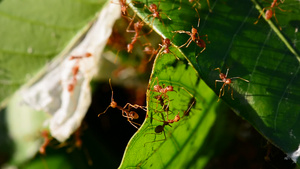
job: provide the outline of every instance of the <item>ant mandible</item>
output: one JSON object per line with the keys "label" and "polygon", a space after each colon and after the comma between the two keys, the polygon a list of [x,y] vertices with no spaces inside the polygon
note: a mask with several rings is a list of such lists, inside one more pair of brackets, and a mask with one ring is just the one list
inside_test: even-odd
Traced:
{"label": "ant mandible", "polygon": [[126,30],[126,32],[134,32],[135,34],[133,38],[132,39],[131,43],[127,45],[127,51],[128,53],[132,53],[133,47],[135,46],[133,46],[136,42],[140,36],[139,36],[143,26],[144,26],[144,23],[141,21],[137,21],[139,22],[134,23],[134,30],[129,30],[130,26],[131,26],[136,15],[137,14],[135,14],[128,26]]}
{"label": "ant mandible", "polygon": [[[128,119],[126,120],[133,126],[138,129],[139,128],[135,125],[139,125],[139,126],[141,125],[132,121],[132,120],[140,118],[139,117],[139,116],[136,112],[132,111],[130,111],[130,108],[136,108],[134,109],[140,108],[146,111],[146,109],[142,106],[140,106],[136,104],[132,105],[133,104],[128,103],[123,107],[120,106],[114,101],[113,96],[113,91],[111,83],[111,79],[109,79],[109,81],[110,87],[112,92],[111,101],[110,105],[108,106],[104,112],[98,114],[98,117],[103,114],[107,111],[109,107],[116,108],[122,111],[122,116]],[[125,108],[129,107],[128,108],[128,109]]]}
{"label": "ant mandible", "polygon": [[[219,102],[221,95],[223,89],[223,93],[222,96],[224,96],[224,88],[227,84],[228,86],[228,90],[230,90],[230,84],[231,84],[233,79],[237,79],[237,78],[242,80],[246,82],[250,82],[249,81],[240,77],[236,77],[228,78],[228,76],[229,68],[227,68],[226,74],[222,73],[221,74],[221,70],[220,68],[217,68],[213,70],[218,70],[219,72],[219,76],[221,80],[215,80],[215,86],[216,88],[216,83],[218,82],[222,82],[223,84],[221,88],[219,94],[219,98],[218,100]],[[233,95],[233,89],[231,89],[231,96],[232,100],[234,100]]]}
{"label": "ant mandible", "polygon": [[[287,10],[284,10],[279,7],[280,3],[283,3],[284,1],[285,0],[280,0],[280,2],[277,2],[277,0],[273,0],[273,1],[269,7],[267,7],[263,8],[263,9],[260,15],[259,14],[258,19],[255,23],[254,21],[254,24],[257,24],[259,20],[262,15],[262,14],[266,9],[265,15],[265,19],[268,20],[272,18],[273,15],[275,19],[278,24],[277,16],[276,18],[275,11],[275,7],[276,7],[282,11],[283,11],[283,12]],[[279,25],[279,29],[282,30],[282,29]]]}
{"label": "ant mandible", "polygon": [[[200,47],[200,48],[204,48],[199,52],[202,53],[206,48],[206,44],[204,40],[200,38],[202,37],[206,37],[206,41],[208,41],[208,37],[207,33],[206,35],[199,36],[198,30],[192,26],[192,27],[191,31],[177,30],[179,31],[172,31],[172,33],[183,33],[189,35],[190,37],[187,41],[187,42],[180,46],[178,47],[180,48],[185,47],[183,46],[189,47],[189,46],[193,40],[196,44],[196,45]],[[199,16],[197,28],[198,26],[199,28],[200,18]],[[197,9],[195,7],[195,9],[197,12],[198,13]],[[197,54],[196,59],[198,56]],[[174,37],[176,34],[173,36]]]}

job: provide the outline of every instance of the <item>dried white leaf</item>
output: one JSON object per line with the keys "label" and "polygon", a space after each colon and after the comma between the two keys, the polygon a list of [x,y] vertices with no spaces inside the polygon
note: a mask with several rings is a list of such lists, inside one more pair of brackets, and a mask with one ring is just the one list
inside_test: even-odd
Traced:
{"label": "dried white leaf", "polygon": [[[112,28],[115,20],[119,18],[121,14],[119,5],[109,3],[102,10],[99,17],[80,44],[73,49],[65,58],[62,62],[55,62],[48,66],[47,73],[37,82],[32,86],[22,91],[23,97],[25,102],[32,107],[38,110],[42,110],[52,115],[46,124],[49,125],[50,129],[51,135],[61,142],[65,141],[80,125],[91,103],[91,91],[89,83],[94,76],[98,73],[100,57],[103,50],[112,31]],[[92,56],[79,59],[74,59],[70,60],[70,56],[83,56],[87,53],[93,54]],[[78,73],[74,76],[72,70],[74,66],[79,66]],[[73,83],[74,83],[74,89],[70,91],[68,86]],[[77,80],[74,82],[74,78]]]}

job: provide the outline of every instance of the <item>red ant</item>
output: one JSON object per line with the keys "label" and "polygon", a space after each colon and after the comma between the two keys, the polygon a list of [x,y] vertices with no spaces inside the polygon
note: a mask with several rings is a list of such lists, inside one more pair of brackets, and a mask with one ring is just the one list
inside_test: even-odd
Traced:
{"label": "red ant", "polygon": [[[181,48],[186,45],[186,49],[189,46],[192,41],[194,41],[198,47],[199,46],[200,48],[204,48],[199,52],[202,53],[206,48],[206,44],[204,40],[202,39],[200,39],[200,37],[204,37],[205,36],[207,41],[208,39],[208,35],[207,35],[199,36],[198,32],[196,28],[192,27],[191,32],[189,31],[180,30],[176,31],[172,31],[172,33],[184,33],[189,35],[190,37],[187,41],[187,42],[180,46],[178,47]],[[196,58],[198,57],[197,55]]]}
{"label": "red ant", "polygon": [[134,30],[129,30],[130,25],[131,26],[136,15],[136,13],[133,18],[129,24],[126,30],[128,32],[135,32],[135,34],[133,38],[132,39],[131,43],[127,45],[127,51],[128,53],[132,53],[133,47],[135,46],[133,46],[136,42],[140,36],[139,35],[141,31],[143,26],[144,26],[144,23],[141,21],[137,21],[139,22],[134,23]]}
{"label": "red ant", "polygon": [[91,53],[87,53],[83,56],[72,56],[68,59],[71,60],[72,60],[76,59],[76,63],[75,64],[72,68],[72,74],[73,76],[72,81],[68,86],[68,91],[71,92],[73,91],[77,81],[77,78],[76,77],[79,71],[79,59],[83,59],[83,58],[92,56],[92,54]]}
{"label": "red ant", "polygon": [[92,54],[88,52],[86,53],[84,54],[86,55],[80,56],[72,56],[68,59],[70,60],[77,59],[82,59],[83,58],[92,56]]}
{"label": "red ant", "polygon": [[[167,118],[167,121],[163,120],[163,121],[155,119],[156,120],[164,123],[162,124],[164,125],[160,125],[156,126],[154,131],[156,132],[154,133],[148,133],[151,134],[161,134],[163,131],[164,137],[164,139],[160,140],[153,141],[156,142],[166,140],[166,135],[164,129],[165,126],[168,125],[171,127],[173,127],[169,124],[171,123],[178,122],[180,120],[179,111],[178,114],[173,118],[175,119],[168,120]],[[144,145],[145,146],[147,143],[144,144]],[[149,141],[148,143],[150,143]]]}
{"label": "red ant", "polygon": [[111,1],[111,3],[118,4],[120,4],[121,8],[121,10],[122,16],[126,16],[127,15],[127,11],[128,5],[126,4],[126,0],[119,0],[119,3],[117,3],[113,1]]}
{"label": "red ant", "polygon": [[[164,123],[162,124],[164,125],[159,125],[155,127],[155,133],[153,134],[161,134],[162,132],[164,133],[164,137],[165,137],[163,140],[157,140],[154,142],[162,141],[166,139],[165,131],[164,132],[164,127],[167,125],[171,127],[173,127],[169,124],[173,124],[172,123],[180,121],[181,117],[180,118],[179,111],[178,114],[173,118],[175,119],[170,119],[169,121],[168,117],[168,113],[167,116],[167,120],[165,121],[164,119],[163,121],[155,119],[156,120]],[[188,109],[185,111],[184,112],[183,118],[184,116],[188,116],[185,114],[187,114],[191,111],[190,110],[193,106],[195,102],[194,98],[193,100],[192,98],[193,101],[190,105]]]}
{"label": "red ant", "polygon": [[169,124],[175,123],[173,122],[177,122],[181,119],[179,113],[178,111],[178,114],[173,118],[175,119],[171,119],[169,120],[167,116],[167,121],[163,121],[155,119],[156,120],[164,123],[162,124],[164,125],[160,125],[155,128],[155,132],[158,133],[160,133],[164,131],[164,127],[167,125],[168,125],[171,127],[173,127]]}
{"label": "red ant", "polygon": [[157,81],[157,85],[154,86],[154,92],[156,92],[161,93],[160,97],[164,96],[166,98],[167,97],[166,93],[170,91],[174,91],[173,86],[170,86],[164,87],[164,83],[163,86],[160,86],[158,80],[158,79],[156,76]]}
{"label": "red ant", "polygon": [[[227,84],[228,86],[228,91],[230,88],[230,84],[231,84],[233,79],[237,79],[237,78],[242,80],[246,82],[250,82],[249,81],[240,77],[236,77],[228,78],[228,76],[229,68],[227,68],[226,74],[222,73],[221,72],[220,68],[218,68],[214,69],[219,71],[219,76],[221,80],[215,80],[215,86],[216,88],[216,83],[218,82],[222,82],[223,84],[221,88],[219,94],[219,98],[218,100],[219,102],[221,95],[223,89],[223,92],[222,97],[224,94],[224,88]],[[233,89],[231,89],[231,94],[232,100],[234,100],[233,95]]]}
{"label": "red ant", "polygon": [[[200,0],[189,0],[190,4],[191,3],[195,2],[192,7],[193,9],[197,4],[199,9],[201,6],[200,2],[198,1]],[[209,12],[213,13],[212,12],[212,10],[211,9],[209,0],[207,0],[208,8],[209,8]],[[182,0],[180,0],[180,7],[177,9],[180,10],[181,8],[181,6]]]}
{"label": "red ant", "polygon": [[[190,45],[193,40],[196,44],[198,46],[201,48],[204,48],[199,52],[202,53],[206,48],[206,44],[204,40],[199,37],[206,37],[206,41],[208,41],[208,35],[205,35],[199,36],[198,30],[192,26],[192,27],[191,31],[177,30],[179,31],[172,31],[172,33],[180,33],[184,33],[190,36],[190,37],[187,41],[187,42],[180,46],[178,47],[181,48],[184,46],[186,46],[186,48]],[[200,18],[201,17],[199,17],[198,22],[198,26],[199,28]],[[197,9],[195,7],[196,12],[198,13]],[[198,56],[197,54],[196,59]],[[177,34],[173,35],[175,36]],[[199,16],[199,13],[198,15]]]}
{"label": "red ant", "polygon": [[[165,100],[163,99],[162,95],[158,95],[154,97],[160,104],[161,105],[163,110],[166,112],[170,111],[169,110],[169,105],[170,101],[168,104],[165,104]],[[156,108],[157,110],[157,105]]]}
{"label": "red ant", "polygon": [[[195,1],[195,3],[192,7],[194,8],[197,4],[200,8],[201,5],[199,1],[199,0],[189,0],[190,3],[193,3]],[[208,8],[209,8],[209,12],[212,12],[210,5],[210,4],[209,0],[207,0]]]}
{"label": "red ant", "polygon": [[121,6],[121,11],[124,16],[127,14],[127,10],[128,6],[126,3],[126,0],[119,0],[119,2]]}
{"label": "red ant", "polygon": [[[268,20],[272,18],[273,15],[275,19],[278,24],[278,21],[275,14],[275,7],[276,7],[282,11],[283,11],[283,12],[287,10],[284,10],[279,7],[280,3],[282,3],[285,1],[280,0],[280,2],[277,2],[277,0],[273,0],[273,3],[272,1],[271,6],[263,8],[262,12],[261,13],[258,17],[258,20],[253,24],[257,24],[259,20],[262,15],[262,14],[266,9],[265,15],[265,19]],[[282,30],[282,29],[279,25],[279,29]]]}
{"label": "red ant", "polygon": [[[134,109],[140,108],[146,111],[146,109],[142,106],[136,105],[138,104],[133,105],[129,103],[128,103],[123,107],[120,106],[114,101],[113,96],[113,91],[111,83],[111,79],[109,79],[109,81],[110,87],[112,92],[111,101],[110,105],[107,107],[105,111],[99,114],[98,113],[98,117],[103,114],[107,111],[109,107],[116,108],[122,111],[122,116],[127,118],[127,121],[136,128],[138,129],[139,128],[135,125],[139,125],[139,126],[141,125],[132,121],[132,120],[140,118],[139,117],[139,116],[136,112],[132,111],[130,111],[130,108],[136,108]],[[130,107],[127,109],[125,108]]]}
{"label": "red ant", "polygon": [[46,148],[49,144],[51,140],[49,137],[49,131],[47,130],[43,130],[45,131],[42,131],[41,135],[44,139],[44,143],[42,145],[39,149],[40,154],[45,155],[46,153]]}
{"label": "red ant", "polygon": [[149,15],[145,18],[151,17],[152,15],[153,19],[151,24],[153,23],[155,18],[158,18],[162,23],[164,26],[164,23],[162,19],[160,14],[164,14],[170,21],[171,19],[171,18],[163,12],[162,13],[159,9],[160,2],[158,5],[158,6],[155,4],[151,4],[149,8],[146,4],[145,4],[144,8],[145,6],[152,14]]}
{"label": "red ant", "polygon": [[156,49],[153,47],[152,47],[151,43],[147,43],[143,45],[147,45],[146,46],[143,51],[146,55],[150,55],[150,57],[148,61],[149,62],[152,60],[153,56],[157,55],[160,49],[160,47],[157,49]]}
{"label": "red ant", "polygon": [[159,46],[163,49],[160,49],[164,51],[160,51],[159,54],[161,53],[165,54],[172,53],[175,57],[177,60],[181,60],[168,48],[171,46],[171,40],[167,38],[162,40],[163,44],[159,44]]}

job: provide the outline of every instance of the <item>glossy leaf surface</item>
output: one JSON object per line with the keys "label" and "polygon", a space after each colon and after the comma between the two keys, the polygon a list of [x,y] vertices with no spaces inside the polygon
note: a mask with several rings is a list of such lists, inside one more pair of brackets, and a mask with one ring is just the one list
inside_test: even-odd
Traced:
{"label": "glossy leaf surface", "polygon": [[[228,78],[235,77],[239,77],[249,80],[249,83],[238,78],[234,79],[230,85],[234,91],[231,97],[231,90],[227,90],[227,85],[224,89],[224,97],[221,92],[222,99],[239,115],[247,120],[263,135],[271,142],[277,146],[285,152],[296,162],[299,156],[297,149],[299,145],[300,132],[298,127],[300,108],[299,103],[300,93],[299,86],[300,82],[299,75],[299,52],[297,46],[299,35],[298,31],[299,23],[299,4],[294,1],[286,1],[278,6],[288,11],[282,11],[275,7],[276,15],[279,22],[277,24],[274,17],[267,22],[262,18],[255,24],[261,11],[266,7],[270,6],[270,3],[253,1],[246,1],[242,3],[238,1],[211,1],[212,13],[209,12],[205,2],[201,2],[201,9],[198,9],[198,14],[187,1],[185,2],[161,1],[159,7],[161,14],[161,19],[156,19],[152,22],[151,12],[145,7],[143,3],[130,3],[131,7],[136,11],[141,18],[146,18],[154,28],[161,36],[170,38],[175,48],[182,53],[189,63],[188,67],[192,67],[208,86],[218,95],[223,83],[217,83],[215,88],[215,80],[219,80],[219,73],[215,68],[220,68],[224,74],[229,67]],[[206,43],[206,49],[201,53],[203,47],[196,46],[193,41],[188,47],[176,48],[187,42],[190,36],[182,32],[175,35],[174,31],[191,31],[192,27],[197,28],[201,39]],[[162,67],[155,66],[153,72],[161,72],[169,66]],[[162,79],[176,79],[178,75],[172,73]],[[203,91],[193,86],[190,90],[197,92]],[[199,28],[197,25],[199,17],[199,15],[201,20]],[[157,2],[147,1],[148,5],[154,3],[158,4]],[[203,35],[208,35],[208,41]],[[150,105],[154,101],[148,100]],[[282,31],[278,30],[282,26]],[[168,63],[162,63],[163,66]],[[152,79],[152,85],[155,79]],[[169,20],[166,15],[171,19]]]}

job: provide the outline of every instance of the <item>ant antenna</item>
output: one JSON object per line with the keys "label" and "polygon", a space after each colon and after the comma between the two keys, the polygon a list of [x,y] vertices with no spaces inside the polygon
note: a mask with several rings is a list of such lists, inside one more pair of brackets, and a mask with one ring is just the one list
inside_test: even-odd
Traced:
{"label": "ant antenna", "polygon": [[103,114],[106,113],[106,110],[107,112],[108,108],[113,107],[111,108],[116,108],[117,107],[117,103],[114,101],[113,96],[113,91],[111,83],[111,79],[109,79],[109,84],[112,92],[111,101],[110,105],[108,106],[104,112],[98,114],[98,117],[101,117],[99,116]]}

